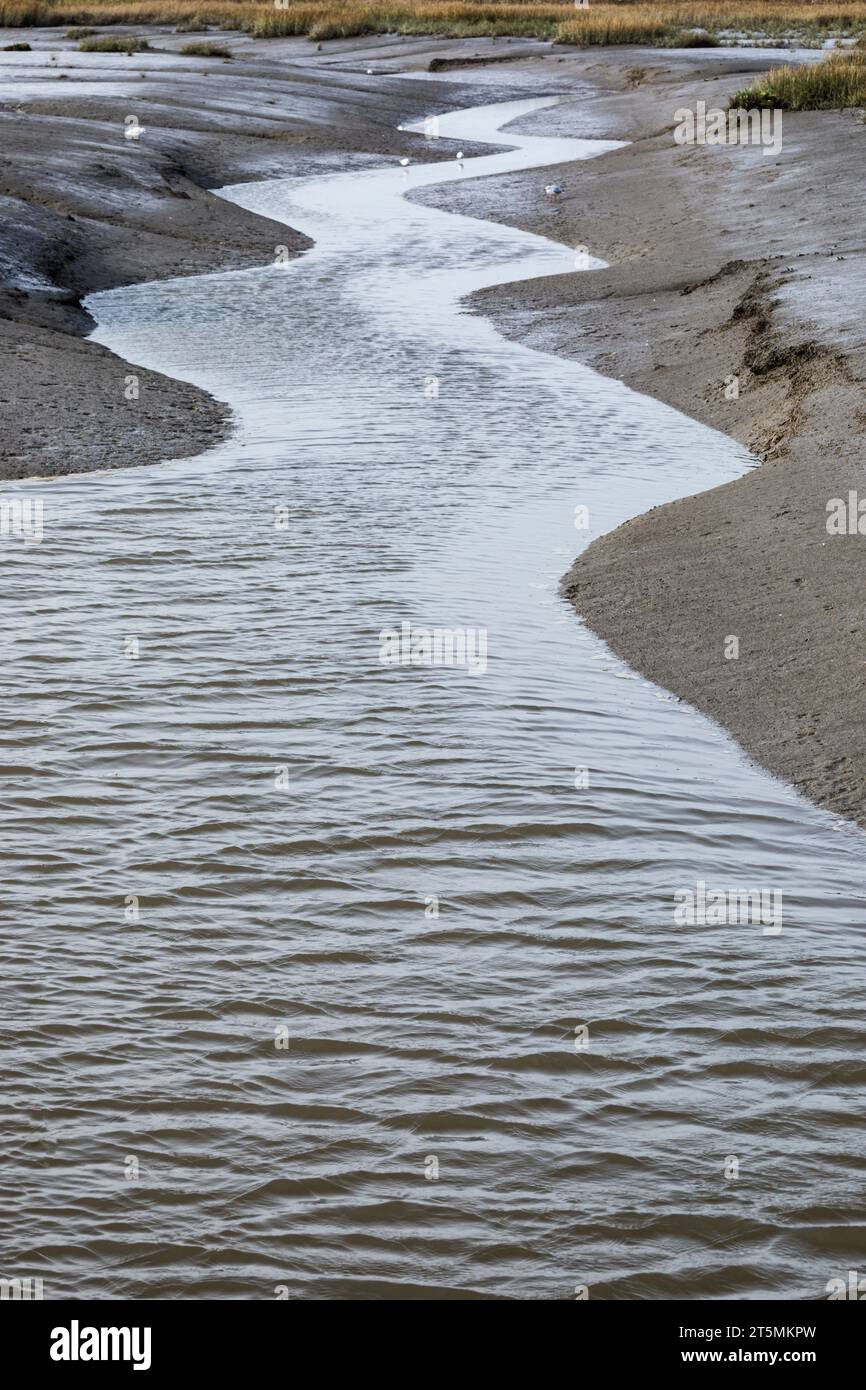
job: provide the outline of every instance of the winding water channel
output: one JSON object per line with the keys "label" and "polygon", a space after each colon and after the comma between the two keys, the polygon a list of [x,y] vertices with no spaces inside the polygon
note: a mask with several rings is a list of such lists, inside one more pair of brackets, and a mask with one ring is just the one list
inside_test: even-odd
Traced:
{"label": "winding water channel", "polygon": [[[6,1166],[0,1224],[5,1266],[44,1273],[47,1297],[409,1296],[604,1297],[812,1297],[864,1257],[862,1111],[866,1000],[856,947],[864,927],[862,838],[750,765],[721,731],[617,662],[560,600],[557,584],[579,547],[634,513],[737,476],[751,462],[731,441],[582,367],[511,344],[458,303],[474,287],[573,268],[573,252],[526,233],[425,208],[402,195],[429,183],[538,166],[592,157],[605,143],[510,133],[508,123],[550,103],[532,98],[442,116],[439,134],[503,147],[482,158],[235,186],[223,196],[310,234],[315,248],[291,263],[119,290],[93,297],[98,339],[129,359],[205,386],[237,412],[233,438],[196,460],[9,488],[46,499],[44,544],[4,550],[6,910],[15,919],[0,960],[8,1000]],[[676,923],[673,895],[700,882],[782,891],[784,927]],[[486,668],[382,664],[379,633],[402,625],[487,630]]]}

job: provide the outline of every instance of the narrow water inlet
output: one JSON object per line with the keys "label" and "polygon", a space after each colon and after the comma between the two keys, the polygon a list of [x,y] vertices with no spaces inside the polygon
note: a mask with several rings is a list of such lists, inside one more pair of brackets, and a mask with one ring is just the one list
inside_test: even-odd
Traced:
{"label": "narrow water inlet", "polygon": [[[10,904],[23,925],[4,947],[5,975],[24,979],[8,1043],[15,1116],[36,1103],[37,1129],[13,1122],[1,1232],[19,1258],[50,1244],[57,1294],[184,1297],[360,1296],[414,1289],[516,1297],[571,1297],[579,1284],[599,1297],[813,1297],[857,1259],[865,1153],[857,1118],[866,1014],[854,943],[865,922],[860,836],[750,765],[722,731],[623,667],[558,597],[558,581],[582,544],[650,506],[736,478],[751,462],[732,441],[583,367],[507,342],[459,301],[480,286],[575,269],[574,251],[505,226],[437,212],[402,196],[425,184],[586,159],[615,143],[512,134],[503,126],[550,103],[534,98],[440,116],[440,135],[503,147],[477,159],[233,186],[223,196],[314,237],[304,257],[254,270],[147,284],[91,297],[97,339],[129,360],[202,385],[235,409],[238,432],[206,455],[161,466],[22,486],[51,499],[46,541],[7,589]],[[485,666],[383,663],[383,637],[410,629],[485,633]],[[677,910],[738,890],[782,894],[781,926]],[[137,1159],[141,1190],[123,1179],[128,1155]]]}

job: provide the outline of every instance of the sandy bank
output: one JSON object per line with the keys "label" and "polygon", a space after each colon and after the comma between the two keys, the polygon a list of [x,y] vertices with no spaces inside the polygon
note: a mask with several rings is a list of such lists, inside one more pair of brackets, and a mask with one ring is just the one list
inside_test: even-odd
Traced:
{"label": "sandy bank", "polygon": [[[679,106],[722,105],[767,58],[724,51],[695,55],[633,50],[571,56],[555,73],[576,83],[576,96],[552,113],[561,133],[628,138],[632,145],[583,164],[432,190],[422,196],[437,206],[499,219],[588,248],[610,262],[610,269],[502,287],[480,293],[473,304],[506,334],[535,347],[569,355],[737,438],[763,463],[737,482],[650,512],[592,543],[567,576],[566,591],[580,614],[632,665],[725,725],[758,761],[822,804],[866,824],[866,740],[863,683],[866,655],[866,537],[827,535],[827,502],[864,487],[866,253],[863,248],[865,128],[861,112],[786,114],[782,154],[768,159],[757,147],[677,147],[672,140],[673,114]],[[543,197],[543,183],[558,179],[566,189],[553,207]],[[730,636],[739,638],[739,658],[726,659]]]}

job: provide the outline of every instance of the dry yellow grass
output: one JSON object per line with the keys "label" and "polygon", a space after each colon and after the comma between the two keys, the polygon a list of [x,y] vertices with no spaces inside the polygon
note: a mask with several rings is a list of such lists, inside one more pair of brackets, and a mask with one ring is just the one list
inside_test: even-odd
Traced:
{"label": "dry yellow grass", "polygon": [[866,0],[846,0],[794,3],[782,0],[710,0],[701,3],[648,4],[626,0],[577,10],[571,2],[541,4],[534,0],[490,0],[486,3],[459,3],[455,0],[405,0],[395,3],[368,3],[363,0],[212,0],[81,0],[0,0],[0,26],[92,24],[207,24],[250,32],[259,37],[305,35],[317,39],[386,32],[462,37],[489,35],[545,38],[575,45],[642,43],[656,45],[703,41],[692,32],[701,29],[710,37],[736,32],[774,41],[787,36],[815,44],[828,35],[849,36],[866,33]]}
{"label": "dry yellow grass", "polygon": [[783,0],[759,0],[755,3],[724,3],[711,3],[658,4],[626,3],[594,6],[584,11],[575,11],[559,28],[557,37],[560,42],[601,44],[608,43],[670,43],[691,37],[700,42],[694,31],[702,31],[711,37],[744,34],[758,39],[777,40],[789,36],[816,43],[828,36],[849,37],[863,32],[866,25],[866,4],[860,3],[787,3]]}
{"label": "dry yellow grass", "polygon": [[738,92],[731,100],[731,106],[746,108],[758,107],[791,110],[806,110],[856,108],[866,107],[866,48],[861,42],[857,47],[833,53],[819,63],[796,67],[771,69],[755,86]]}

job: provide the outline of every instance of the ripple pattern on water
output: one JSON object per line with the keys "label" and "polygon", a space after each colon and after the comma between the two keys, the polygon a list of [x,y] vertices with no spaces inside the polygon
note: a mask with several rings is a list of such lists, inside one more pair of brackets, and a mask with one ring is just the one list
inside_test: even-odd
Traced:
{"label": "ripple pattern on water", "polygon": [[[592,156],[603,144],[494,132],[546,103],[529,99],[442,118],[441,134],[502,144],[502,151],[464,163],[248,185],[225,195],[315,236],[315,248],[291,265],[140,286],[94,297],[100,339],[128,358],[208,387],[237,411],[238,434],[196,461],[11,488],[44,499],[46,536],[41,546],[4,545],[4,916],[5,1199],[0,1216],[3,1273],[42,1273],[47,1296],[272,1298],[278,1284],[297,1297],[567,1297],[582,1283],[597,1297],[812,1297],[864,1257],[862,1100],[866,1006],[858,948],[864,931],[862,839],[749,765],[721,731],[626,669],[574,620],[557,587],[579,545],[651,505],[734,478],[750,463],[731,441],[584,369],[507,343],[457,301],[477,285],[570,268],[570,252],[533,236],[427,209],[401,195],[425,183]],[[785,929],[775,937],[752,925],[677,925],[673,894],[698,882],[782,889]],[[488,631],[487,671],[381,664],[379,633],[402,623]]]}

